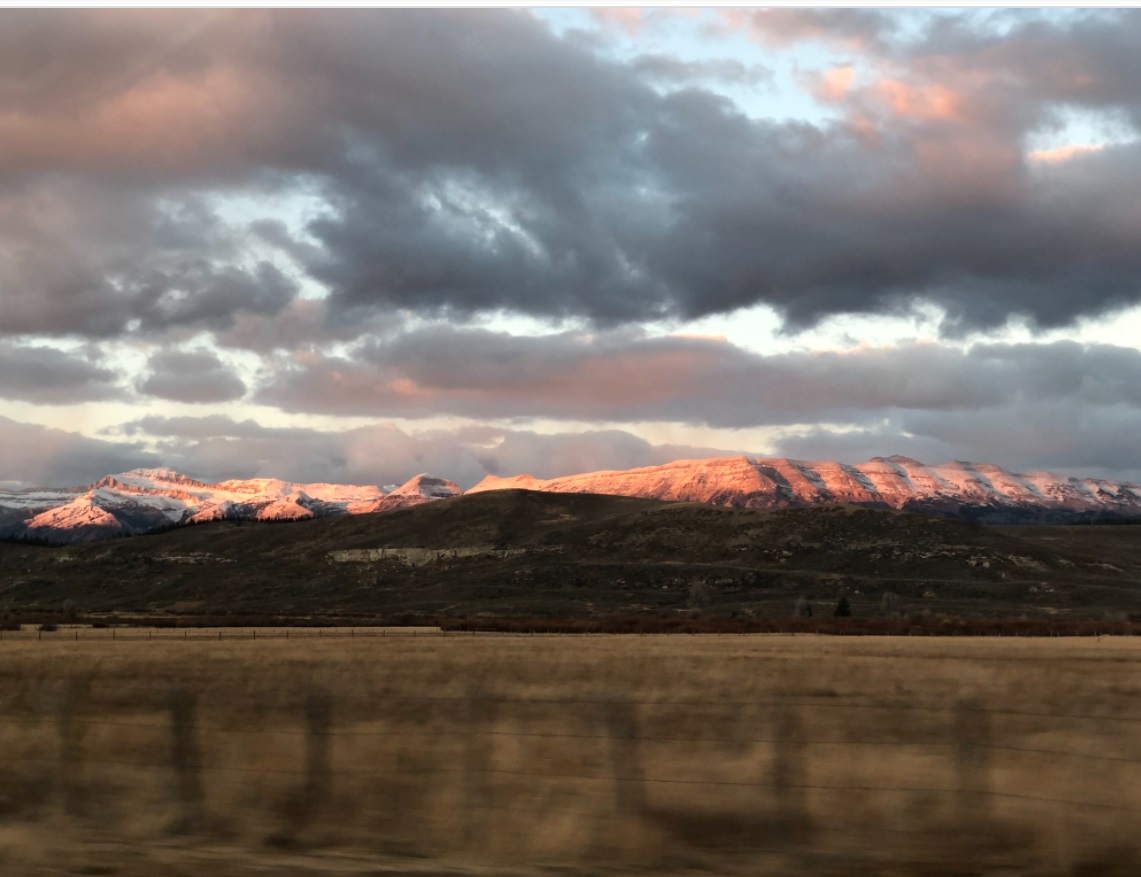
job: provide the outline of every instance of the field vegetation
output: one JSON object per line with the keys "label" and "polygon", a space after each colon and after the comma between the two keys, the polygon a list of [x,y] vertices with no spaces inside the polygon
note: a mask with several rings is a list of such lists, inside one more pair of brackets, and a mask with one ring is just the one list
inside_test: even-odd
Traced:
{"label": "field vegetation", "polygon": [[50,636],[27,631],[0,641],[0,872],[16,874],[477,874],[600,873],[822,875],[1134,875],[1141,872],[1141,847],[1135,829],[1141,810],[1141,639],[1112,637],[1069,639],[778,636],[536,636],[442,633],[320,638],[311,628],[291,638],[182,639],[170,629],[150,639],[68,638],[67,627]]}

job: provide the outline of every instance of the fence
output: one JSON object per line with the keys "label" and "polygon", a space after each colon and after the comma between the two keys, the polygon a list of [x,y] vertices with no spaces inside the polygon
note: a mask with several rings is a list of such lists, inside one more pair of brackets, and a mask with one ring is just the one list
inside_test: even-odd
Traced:
{"label": "fence", "polygon": [[[490,690],[485,681],[458,695],[405,690],[375,695],[346,693],[302,676],[293,691],[225,689],[161,684],[80,674],[33,680],[21,691],[8,690],[0,723],[0,818],[32,820],[58,816],[144,836],[148,832],[217,835],[282,846],[346,843],[383,852],[490,856],[518,861],[637,861],[644,864],[697,853],[753,861],[762,855],[791,857],[790,871],[803,872],[823,856],[870,868],[885,858],[920,869],[969,860],[978,866],[1061,864],[1059,874],[1100,849],[1135,869],[1134,825],[1141,810],[1141,716],[993,707],[969,697],[952,703],[876,702],[817,697],[755,699],[522,696]],[[1033,745],[1034,739],[1059,739],[1060,745]]]}

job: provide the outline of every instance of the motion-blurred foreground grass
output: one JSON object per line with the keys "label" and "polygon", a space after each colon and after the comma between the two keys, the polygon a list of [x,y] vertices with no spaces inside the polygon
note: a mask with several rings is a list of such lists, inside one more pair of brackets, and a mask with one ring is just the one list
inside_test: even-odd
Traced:
{"label": "motion-blurred foreground grass", "polygon": [[3,641],[0,645],[0,874],[323,874],[600,873],[820,875],[1133,875],[1141,873],[1141,673],[1141,642],[1132,639],[969,639],[743,636],[418,637],[334,640]]}

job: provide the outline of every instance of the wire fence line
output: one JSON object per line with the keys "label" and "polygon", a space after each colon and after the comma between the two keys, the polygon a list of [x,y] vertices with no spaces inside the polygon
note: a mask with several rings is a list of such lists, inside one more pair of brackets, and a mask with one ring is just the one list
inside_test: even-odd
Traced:
{"label": "wire fence line", "polygon": [[[782,742],[780,737],[667,735],[584,733],[548,731],[519,731],[458,728],[448,729],[421,729],[416,734],[423,738],[452,738],[465,739],[472,737],[566,740],[623,740],[652,743],[718,744],[755,744],[774,745]],[[257,728],[194,724],[189,728],[196,733],[304,737],[317,733],[341,738],[400,739],[402,732],[395,730],[332,730],[315,732],[300,728],[280,727]],[[1127,764],[1141,764],[1141,758],[1103,753],[982,742],[977,745],[988,751]],[[804,740],[802,745],[809,747],[902,747],[949,748],[959,745],[955,740],[905,740],[885,739]],[[164,722],[133,722],[101,718],[99,714],[81,715],[73,714],[72,719],[86,726],[163,732],[171,727]],[[0,717],[0,723],[37,727],[42,726],[43,720],[9,715]],[[995,710],[988,713],[999,715],[1050,715],[1042,713],[1007,712]],[[495,703],[534,703],[530,701],[499,699]],[[635,706],[646,702],[625,700],[626,705]],[[1075,718],[1069,714],[1059,714],[1057,718]],[[804,704],[784,704],[799,707]],[[575,701],[562,701],[569,705]]]}
{"label": "wire fence line", "polygon": [[[994,778],[1012,767],[996,759],[1014,755],[1039,759],[1023,771],[1031,775],[1044,764],[1100,762],[1122,770],[1141,763],[1141,756],[1015,744],[995,740],[992,720],[1000,715],[1058,720],[1105,720],[1104,716],[983,708],[971,699],[923,711],[950,714],[940,728],[910,738],[904,733],[877,738],[816,739],[804,724],[803,715],[808,709],[909,711],[909,704],[870,704],[776,699],[743,701],[500,696],[473,691],[465,697],[412,694],[391,697],[380,712],[382,728],[336,707],[339,701],[356,702],[359,696],[314,690],[262,716],[256,726],[202,720],[203,704],[198,692],[184,684],[169,687],[163,708],[152,702],[135,704],[138,720],[114,718],[92,702],[92,676],[77,675],[64,679],[53,706],[49,696],[38,710],[9,708],[0,713],[0,731],[8,741],[22,739],[23,753],[0,755],[0,787],[32,767],[55,788],[65,814],[81,815],[97,771],[151,771],[183,814],[177,830],[192,830],[208,811],[215,778],[286,777],[294,788],[290,831],[299,832],[329,806],[342,785],[351,787],[362,779],[418,781],[427,788],[450,776],[466,811],[493,809],[526,813],[510,796],[537,783],[588,783],[610,788],[593,810],[647,819],[655,813],[651,790],[664,788],[756,791],[772,805],[763,811],[766,820],[806,817],[811,807],[804,794],[930,796],[948,799],[964,814],[992,800],[1137,815],[1141,809],[1114,789],[1103,790],[1116,800],[1094,800],[1078,795],[1056,795],[999,785]],[[945,783],[869,782],[847,773],[832,780],[809,768],[822,748],[840,748],[855,754],[862,746],[923,755],[945,765]],[[772,733],[653,733],[641,712],[654,707],[718,706],[733,711],[745,703],[770,715]],[[498,764],[496,742],[512,741],[550,742],[561,757],[554,764]],[[282,751],[292,764],[232,763],[232,739],[261,738],[267,750],[279,737],[294,741]],[[404,721],[387,707],[402,700],[427,705],[466,703],[466,709],[432,717],[450,722],[445,728]],[[716,753],[702,746],[764,747],[753,775],[728,776]],[[495,725],[506,707],[544,707],[548,720],[528,729]],[[420,747],[437,759],[428,767],[393,763],[389,745]],[[339,747],[375,742],[374,763],[357,761],[348,769],[334,757]],[[601,747],[577,767],[562,747],[571,740]],[[1118,774],[1120,790],[1136,786],[1141,770]],[[488,778],[517,781],[516,791],[485,788]],[[650,758],[645,746],[670,746],[670,758]],[[113,732],[109,742],[93,743],[90,731],[103,728]],[[430,740],[450,741],[451,748],[437,752]],[[594,726],[582,731],[559,729],[576,723]]]}
{"label": "wire fence line", "polygon": [[[805,790],[860,793],[879,792],[902,794],[924,793],[946,795],[966,793],[998,798],[1079,807],[1085,807],[1141,814],[1141,808],[1120,804],[997,791],[990,789],[964,789],[954,786],[914,786],[855,784],[797,783],[793,787]],[[760,781],[687,779],[671,777],[631,776],[493,768],[474,768],[477,773],[544,779],[569,779],[621,783],[642,783],[672,785],[750,788],[769,788],[769,783]],[[235,765],[200,765],[197,770],[230,774],[263,774],[303,777],[308,774],[305,768],[272,768]],[[463,774],[468,769],[443,766],[424,771],[399,768],[387,770],[354,769],[355,773],[368,776],[385,777],[396,776],[426,778],[442,774]],[[96,758],[86,763],[107,767],[119,767],[152,770],[167,770],[170,764],[157,761],[146,762],[131,760]],[[57,761],[47,757],[0,757],[0,763],[9,765],[26,763],[53,764]],[[491,809],[510,809],[523,813],[532,812],[524,808],[511,808],[500,805],[486,805]]]}

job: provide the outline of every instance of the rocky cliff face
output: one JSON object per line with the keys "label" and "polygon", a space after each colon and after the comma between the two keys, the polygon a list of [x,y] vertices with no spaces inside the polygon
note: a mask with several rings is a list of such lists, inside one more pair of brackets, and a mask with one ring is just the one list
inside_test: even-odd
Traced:
{"label": "rocky cliff face", "polygon": [[622,471],[602,471],[546,480],[523,476],[507,478],[487,477],[469,492],[518,488],[555,492],[611,494],[749,508],[778,508],[841,503],[893,508],[998,522],[1073,520],[1103,516],[1121,517],[1141,515],[1141,486],[1098,479],[1082,479],[1043,472],[1016,474],[994,465],[955,462],[931,467],[905,457],[877,457],[865,463],[852,465],[832,461],[808,462],[781,458],[758,458],[741,456],[698,460],[683,460],[659,466]]}

